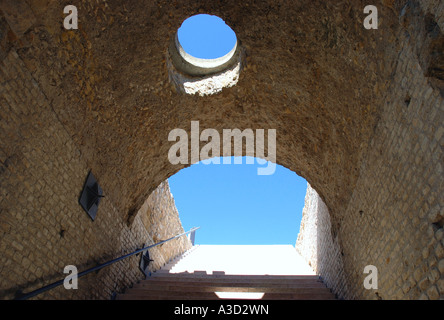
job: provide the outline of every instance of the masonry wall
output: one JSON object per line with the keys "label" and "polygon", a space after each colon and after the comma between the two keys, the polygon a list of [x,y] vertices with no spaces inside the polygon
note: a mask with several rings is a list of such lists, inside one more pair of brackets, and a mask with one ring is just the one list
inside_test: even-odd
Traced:
{"label": "masonry wall", "polygon": [[[183,229],[177,208],[176,208],[173,196],[170,191],[168,179],[160,184],[156,190],[152,193],[142,206],[137,214],[136,219],[138,218],[143,227],[147,230],[149,237],[151,243],[156,243],[169,238],[175,235],[188,231]],[[157,270],[174,258],[180,255],[193,246],[187,236],[182,237],[172,240],[150,250],[150,255],[153,260],[151,270]]]}
{"label": "masonry wall", "polygon": [[[145,202],[148,207],[163,213],[144,216],[145,212],[137,215],[130,226],[124,219],[124,215],[116,209],[111,198],[107,196],[107,185],[101,185],[105,196],[100,203],[95,221],[91,220],[77,202],[90,168],[53,111],[51,103],[36,83],[23,62],[14,50],[10,50],[0,65],[0,105],[0,253],[0,299],[12,299],[18,290],[29,291],[65,277],[63,270],[66,265],[74,265],[81,271],[135,250],[158,239],[172,236],[183,229],[176,211],[166,219],[171,210],[173,201],[166,182]],[[108,299],[144,276],[138,269],[139,257],[134,257],[79,279],[78,290],[66,290],[61,286],[35,298],[39,299]],[[188,248],[190,243],[183,239],[153,251],[152,258],[156,261],[152,268],[157,268],[170,259]],[[93,172],[97,176],[100,185],[100,172]]]}
{"label": "masonry wall", "polygon": [[318,216],[321,213],[318,213],[319,207],[323,202],[312,187],[307,182],[307,188],[299,233],[296,242],[295,248],[317,274],[319,273],[317,259],[317,231],[320,224]]}
{"label": "masonry wall", "polygon": [[348,289],[346,285],[345,277],[341,252],[341,248],[338,242],[338,238],[332,234],[330,215],[327,207],[316,191],[308,184],[302,216],[300,229],[295,247],[297,251],[323,280],[327,287],[331,289],[339,298],[343,298]]}
{"label": "masonry wall", "polygon": [[[400,33],[398,41],[402,47],[391,79],[383,93],[385,102],[381,118],[377,125],[347,209],[330,221],[328,210],[315,192],[308,187],[306,204],[297,248],[341,299],[444,299],[444,204],[442,195],[443,185],[444,113],[444,79],[436,70],[443,67],[442,53],[444,22],[444,5],[435,3],[417,3],[409,0],[401,10],[400,20],[405,27]],[[370,290],[364,289],[364,267],[372,264],[378,269],[378,288]]]}
{"label": "masonry wall", "polygon": [[[345,212],[340,216],[336,230],[343,250],[344,269],[349,287],[344,298],[387,299],[436,299],[444,297],[444,246],[443,234],[444,204],[442,194],[443,184],[444,112],[444,90],[443,79],[430,74],[431,63],[435,63],[427,56],[436,54],[434,46],[437,41],[443,43],[444,18],[444,4],[427,5],[408,2],[401,12],[400,21],[408,26],[402,32],[399,39],[402,46],[393,77],[384,94],[386,103],[363,165],[351,199]],[[370,264],[378,267],[378,290],[366,290],[362,284],[364,266]]]}

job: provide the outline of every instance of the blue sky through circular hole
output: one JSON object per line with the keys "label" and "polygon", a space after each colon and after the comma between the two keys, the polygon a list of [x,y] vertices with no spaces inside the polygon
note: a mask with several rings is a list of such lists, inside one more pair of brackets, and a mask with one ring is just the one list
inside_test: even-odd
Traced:
{"label": "blue sky through circular hole", "polygon": [[213,59],[221,57],[225,55],[231,51],[235,45],[237,40],[234,31],[220,18],[216,16],[204,14],[199,14],[186,19],[178,31],[178,39],[185,52],[197,58],[206,59]]}

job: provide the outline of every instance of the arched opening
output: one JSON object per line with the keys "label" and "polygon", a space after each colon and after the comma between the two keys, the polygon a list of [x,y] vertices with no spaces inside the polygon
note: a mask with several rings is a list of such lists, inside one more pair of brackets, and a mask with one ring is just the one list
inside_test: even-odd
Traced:
{"label": "arched opening", "polygon": [[257,175],[257,168],[263,166],[256,161],[251,161],[249,165],[245,156],[240,164],[234,164],[234,158],[231,164],[223,164],[223,158],[219,159],[220,164],[206,164],[200,162],[180,171],[168,179],[170,188],[183,225],[186,230],[194,226],[200,226],[196,239],[196,244],[226,244],[242,245],[255,244],[259,245],[272,244],[289,244],[294,246],[299,230],[307,185],[306,180],[287,168],[278,165],[273,175]]}
{"label": "arched opening", "polygon": [[287,168],[277,165],[272,175],[259,175],[257,170],[269,164],[260,159],[251,157],[217,157],[198,162],[180,171],[167,180],[184,229],[187,230],[195,226],[200,227],[194,238],[194,245],[190,250],[190,254],[182,258],[176,264],[163,267],[171,274],[195,273],[204,271],[208,274],[245,275],[311,275],[315,274],[304,257],[297,252],[296,245],[304,207],[307,184],[306,180]]}

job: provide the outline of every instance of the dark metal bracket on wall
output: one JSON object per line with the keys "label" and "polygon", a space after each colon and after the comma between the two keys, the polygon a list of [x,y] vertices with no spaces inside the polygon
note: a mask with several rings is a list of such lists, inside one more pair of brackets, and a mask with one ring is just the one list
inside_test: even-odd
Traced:
{"label": "dark metal bracket on wall", "polygon": [[149,250],[146,250],[146,251],[142,253],[140,260],[139,268],[145,276],[146,278],[150,276],[150,272],[148,268],[151,262],[155,261],[151,259],[149,254]]}
{"label": "dark metal bracket on wall", "polygon": [[94,221],[97,214],[100,199],[104,197],[103,192],[92,172],[90,171],[87,177],[79,199],[79,203],[87,214],[88,214],[93,221]]}

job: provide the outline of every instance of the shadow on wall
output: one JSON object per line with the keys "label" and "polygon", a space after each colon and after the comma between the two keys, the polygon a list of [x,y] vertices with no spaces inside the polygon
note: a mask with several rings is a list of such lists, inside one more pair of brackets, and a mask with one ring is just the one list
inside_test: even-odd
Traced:
{"label": "shadow on wall", "polygon": [[[164,180],[151,194],[139,210],[136,216],[141,222],[152,241],[153,244],[181,233],[185,231],[180,220],[178,211],[175,205],[174,199],[170,191],[168,180]],[[191,242],[188,237],[184,236],[164,244],[159,248],[154,249],[151,255],[154,259],[151,272],[159,269],[164,265],[187,250],[191,248]]]}

